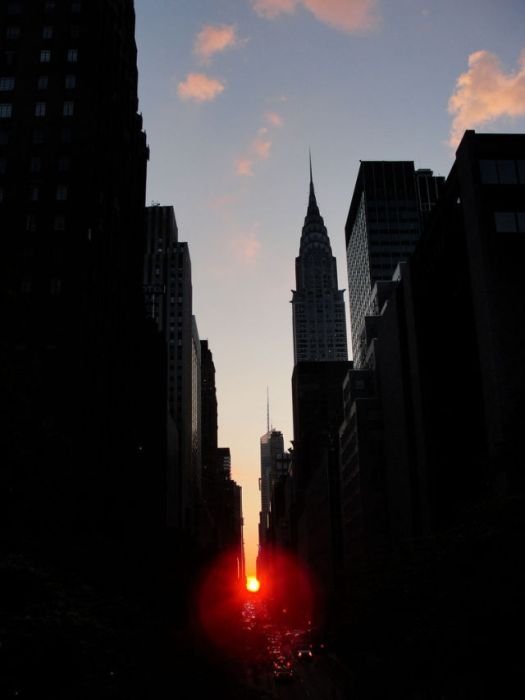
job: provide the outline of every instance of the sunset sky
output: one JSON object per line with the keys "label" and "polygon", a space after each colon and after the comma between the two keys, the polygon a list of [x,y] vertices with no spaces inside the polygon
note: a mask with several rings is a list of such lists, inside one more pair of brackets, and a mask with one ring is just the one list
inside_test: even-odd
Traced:
{"label": "sunset sky", "polygon": [[160,0],[136,0],[140,106],[151,152],[148,173],[147,201],[174,206],[181,240],[189,243],[192,264],[194,307],[201,339],[208,339],[216,367],[219,416],[219,444],[231,447],[233,477],[243,488],[247,573],[254,572],[259,508],[260,437],[266,430],[266,390],[269,386],[272,425],[283,433],[288,448],[292,435],[291,380],[293,361],[291,290],[295,287],[294,266],[308,199],[308,152],[311,148],[317,200],[338,262],[339,288],[348,289],[344,244],[344,226],[360,160],[409,160],[447,176],[454,157],[454,146],[466,128],[490,132],[525,132],[525,1],[519,0]]}

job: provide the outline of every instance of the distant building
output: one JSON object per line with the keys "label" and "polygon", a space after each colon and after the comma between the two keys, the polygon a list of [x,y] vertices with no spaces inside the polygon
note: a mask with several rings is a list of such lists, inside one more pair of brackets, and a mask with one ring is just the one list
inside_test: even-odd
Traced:
{"label": "distant building", "polygon": [[261,506],[259,530],[259,543],[262,547],[267,539],[267,532],[269,525],[269,517],[271,502],[272,487],[278,472],[278,461],[282,456],[284,452],[284,440],[282,432],[276,430],[271,428],[260,438],[260,453],[261,475],[260,479],[261,501]]}
{"label": "distant building", "polygon": [[176,502],[169,504],[169,524],[187,532],[194,532],[196,525],[196,514],[200,491],[201,474],[200,415],[200,343],[195,319],[192,313],[192,291],[191,264],[188,243],[178,241],[178,232],[173,206],[151,206],[146,208],[146,253],[144,261],[144,300],[146,312],[155,322],[163,337],[167,363],[167,390],[170,421],[175,426],[177,438],[176,464],[171,464],[168,469],[172,495]]}
{"label": "distant building", "polygon": [[294,352],[294,364],[303,361],[346,361],[348,357],[345,310],[343,291],[338,289],[336,260],[332,253],[329,237],[316,200],[310,163],[310,190],[308,207],[301,236],[300,251],[295,263],[296,275],[296,289],[293,293],[292,303]]}
{"label": "distant building", "polygon": [[224,480],[231,479],[231,453],[229,447],[217,447],[218,467],[218,475],[219,479]]}

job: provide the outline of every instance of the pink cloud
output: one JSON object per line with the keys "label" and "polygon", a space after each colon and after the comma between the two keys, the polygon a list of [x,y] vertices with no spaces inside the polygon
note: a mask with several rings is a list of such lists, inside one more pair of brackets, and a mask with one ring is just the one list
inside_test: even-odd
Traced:
{"label": "pink cloud", "polygon": [[254,263],[262,247],[260,242],[257,237],[256,231],[251,231],[251,232],[243,234],[232,240],[232,243],[237,259],[244,263],[249,264]]}
{"label": "pink cloud", "polygon": [[278,114],[274,112],[267,112],[265,116],[267,121],[271,126],[276,127],[282,127],[284,122],[282,117]]}
{"label": "pink cloud", "polygon": [[370,30],[379,25],[378,0],[255,0],[253,4],[254,10],[261,16],[272,19],[283,13],[292,13],[299,5],[308,10],[320,21],[336,29],[350,33]]}
{"label": "pink cloud", "polygon": [[261,128],[259,131],[257,136],[251,145],[251,150],[257,158],[262,159],[268,159],[270,151],[272,145],[272,141],[268,137],[268,128]]}
{"label": "pink cloud", "polygon": [[505,73],[497,56],[487,51],[482,50],[471,54],[468,60],[468,70],[458,77],[454,94],[449,99],[448,112],[453,115],[449,144],[453,147],[457,145],[466,129],[471,129],[503,117],[516,117],[525,116],[525,49],[521,53],[518,63],[518,70],[512,73]]}
{"label": "pink cloud", "polygon": [[198,34],[195,41],[194,51],[201,60],[207,62],[215,54],[236,46],[239,42],[236,33],[236,28],[232,25],[220,25],[214,26],[210,25],[206,25]]}
{"label": "pink cloud", "polygon": [[199,102],[204,102],[213,100],[224,91],[225,87],[224,83],[200,73],[189,73],[185,80],[179,83],[177,89],[180,98],[185,101],[192,100]]}
{"label": "pink cloud", "polygon": [[253,170],[253,160],[248,158],[240,158],[235,162],[236,168],[236,173],[241,176],[247,177],[251,177],[254,175]]}

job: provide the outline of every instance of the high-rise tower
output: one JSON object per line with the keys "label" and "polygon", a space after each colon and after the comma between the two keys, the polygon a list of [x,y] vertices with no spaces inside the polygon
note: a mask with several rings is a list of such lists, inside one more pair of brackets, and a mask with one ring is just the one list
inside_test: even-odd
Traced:
{"label": "high-rise tower", "polygon": [[[433,175],[432,170],[426,169],[415,170],[413,161],[362,161],[360,166],[345,228],[346,239],[351,330],[354,367],[361,368],[365,363],[366,340],[365,317],[379,313],[383,288],[387,288],[398,263],[407,260],[414,251],[422,231],[422,224],[437,200],[445,178]],[[377,295],[372,296],[373,285],[377,285]]]}
{"label": "high-rise tower", "polygon": [[0,2],[0,229],[4,237],[0,267],[0,296],[4,336],[1,364],[5,378],[1,409],[6,434],[17,437],[1,444],[5,465],[0,492],[8,494],[0,509],[25,522],[55,520],[61,516],[76,521],[135,521],[142,508],[132,499],[144,492],[144,462],[152,475],[147,442],[145,406],[152,417],[156,400],[148,395],[156,380],[146,376],[149,366],[159,367],[158,355],[151,356],[142,298],[145,186],[148,151],[138,109],[135,19],[132,0],[91,0],[87,2]]}
{"label": "high-rise tower", "polygon": [[314,187],[310,159],[310,186],[308,207],[302,231],[299,255],[296,259],[296,288],[293,292],[292,302],[294,346],[294,364],[303,361],[347,361],[347,344],[345,310],[343,295],[344,290],[338,290],[336,260],[332,253],[329,237],[317,204]]}

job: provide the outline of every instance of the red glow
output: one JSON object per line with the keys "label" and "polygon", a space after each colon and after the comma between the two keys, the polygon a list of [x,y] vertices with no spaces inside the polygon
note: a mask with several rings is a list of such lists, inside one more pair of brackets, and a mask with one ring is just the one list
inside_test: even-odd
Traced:
{"label": "red glow", "polygon": [[242,652],[241,627],[241,607],[246,595],[244,581],[240,581],[237,576],[237,559],[235,554],[227,553],[214,561],[203,576],[197,591],[196,604],[197,622],[200,632],[209,643],[226,654],[238,657]]}
{"label": "red glow", "polygon": [[310,575],[300,562],[289,553],[275,550],[264,555],[257,577],[251,576],[244,580],[239,580],[236,554],[228,554],[221,556],[207,569],[196,591],[195,604],[196,621],[200,637],[216,651],[239,660],[247,658],[251,655],[259,633],[256,629],[257,610],[262,611],[271,624],[306,628],[315,608],[315,589]]}

